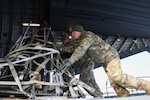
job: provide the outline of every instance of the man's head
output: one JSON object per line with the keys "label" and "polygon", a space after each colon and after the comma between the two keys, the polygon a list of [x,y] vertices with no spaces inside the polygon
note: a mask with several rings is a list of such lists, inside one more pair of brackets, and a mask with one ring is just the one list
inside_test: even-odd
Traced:
{"label": "man's head", "polygon": [[74,39],[78,39],[81,35],[82,34],[85,32],[84,28],[80,25],[74,25],[72,28],[72,36]]}

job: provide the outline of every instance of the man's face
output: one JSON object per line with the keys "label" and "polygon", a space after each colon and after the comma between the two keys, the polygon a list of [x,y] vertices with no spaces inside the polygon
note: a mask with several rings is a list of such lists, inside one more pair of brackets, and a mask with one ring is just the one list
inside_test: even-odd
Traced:
{"label": "man's face", "polygon": [[75,31],[72,32],[72,37],[75,39],[77,39],[81,36],[81,32]]}

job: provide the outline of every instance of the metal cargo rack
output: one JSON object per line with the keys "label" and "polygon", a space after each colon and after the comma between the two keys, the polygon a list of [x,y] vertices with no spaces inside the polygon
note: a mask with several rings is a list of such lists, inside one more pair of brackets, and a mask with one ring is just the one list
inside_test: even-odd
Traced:
{"label": "metal cargo rack", "polygon": [[[94,92],[95,90],[86,84],[72,76],[68,70],[66,71],[60,71],[58,70],[58,66],[63,63],[63,61],[57,48],[52,40],[53,32],[50,28],[43,28],[39,29],[34,27],[34,29],[30,29],[30,22],[28,27],[26,27],[26,31],[22,34],[10,50],[8,54],[3,58],[0,58],[0,88],[1,97],[4,96],[9,96],[11,95],[24,97],[31,98],[35,98],[38,96],[56,96],[60,97],[60,96],[72,98],[80,98],[80,97],[84,98],[85,94],[83,93],[82,89],[86,89]],[[70,81],[64,81],[64,77],[63,76],[65,73],[70,79]],[[63,88],[67,89],[65,92]]]}

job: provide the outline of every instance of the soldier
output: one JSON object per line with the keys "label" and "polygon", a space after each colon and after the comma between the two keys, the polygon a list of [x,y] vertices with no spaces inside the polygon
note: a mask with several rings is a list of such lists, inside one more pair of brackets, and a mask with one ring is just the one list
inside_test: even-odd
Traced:
{"label": "soldier", "polygon": [[[89,56],[84,55],[81,59],[73,64],[74,67],[79,67],[80,69],[80,80],[87,84],[96,90],[94,93],[91,92],[87,90],[86,91],[90,94],[95,97],[102,97],[102,93],[97,83],[96,84],[95,78],[93,73],[94,65],[95,67],[95,62],[88,57]],[[78,45],[80,43],[78,43],[79,41],[74,40],[70,39],[70,38],[68,34],[65,34],[62,39],[64,46],[65,47],[62,47],[60,51],[62,52],[60,53],[64,52],[73,53],[73,52]],[[75,73],[71,70],[73,69],[71,68],[68,70],[72,72],[73,75]]]}
{"label": "soldier", "polygon": [[89,57],[96,62],[101,63],[103,66],[105,70],[111,84],[116,92],[118,96],[130,96],[130,94],[128,90],[125,88],[133,88],[143,90],[145,91],[147,95],[150,95],[150,82],[148,81],[133,77],[133,76],[126,74],[122,73],[120,61],[120,58],[118,52],[111,46],[103,40],[97,35],[90,31],[85,31],[83,27],[80,25],[76,25],[72,27],[72,37],[77,40],[80,41],[78,46],[73,53],[70,58],[66,60],[64,64],[59,66],[60,70],[64,70],[68,68],[77,61],[82,58],[85,54]]}

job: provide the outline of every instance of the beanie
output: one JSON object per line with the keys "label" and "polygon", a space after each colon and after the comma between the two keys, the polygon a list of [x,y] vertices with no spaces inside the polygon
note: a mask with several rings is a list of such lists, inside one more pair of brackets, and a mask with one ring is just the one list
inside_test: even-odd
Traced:
{"label": "beanie", "polygon": [[85,30],[84,29],[81,25],[75,25],[72,27],[72,31],[77,31],[83,33],[84,33]]}

